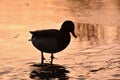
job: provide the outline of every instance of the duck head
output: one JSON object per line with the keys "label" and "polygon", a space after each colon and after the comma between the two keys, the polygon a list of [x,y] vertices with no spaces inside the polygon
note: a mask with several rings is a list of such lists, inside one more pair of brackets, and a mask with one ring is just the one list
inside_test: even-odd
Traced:
{"label": "duck head", "polygon": [[74,30],[75,30],[75,27],[73,22],[69,20],[68,20],[64,22],[61,27],[60,31],[66,33],[71,32],[74,37],[77,38],[77,37]]}

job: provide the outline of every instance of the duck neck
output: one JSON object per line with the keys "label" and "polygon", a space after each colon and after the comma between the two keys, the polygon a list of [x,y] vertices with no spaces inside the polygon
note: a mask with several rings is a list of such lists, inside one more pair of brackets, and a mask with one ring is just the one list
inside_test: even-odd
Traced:
{"label": "duck neck", "polygon": [[61,27],[60,32],[64,34],[66,33],[69,33],[68,30],[67,30],[63,28],[62,29]]}
{"label": "duck neck", "polygon": [[68,34],[69,32],[62,30],[60,30],[60,33],[63,34]]}

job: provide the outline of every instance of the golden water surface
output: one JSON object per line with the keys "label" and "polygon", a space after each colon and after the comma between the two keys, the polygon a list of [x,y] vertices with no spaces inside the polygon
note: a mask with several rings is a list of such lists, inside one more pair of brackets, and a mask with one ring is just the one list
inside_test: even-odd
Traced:
{"label": "golden water surface", "polygon": [[[72,40],[70,44],[65,50],[60,52],[57,54],[55,54],[56,59],[55,57],[54,63],[65,67],[69,72],[67,75],[66,73],[67,79],[72,80],[120,80],[120,46],[119,42],[120,36],[120,4],[119,0],[0,0],[0,80],[31,80],[30,75],[32,71],[30,65],[34,63],[40,62],[40,51],[39,51],[33,47],[30,41],[27,41],[31,38],[31,34],[28,32],[33,30],[50,29],[59,29],[62,23],[66,20],[70,20],[74,21],[76,27],[76,33],[78,37],[76,40],[72,36]],[[50,55],[49,54],[45,54],[47,60],[45,61],[49,62]],[[51,78],[51,80],[58,80],[58,78]],[[42,79],[35,78],[35,80],[40,80]]]}

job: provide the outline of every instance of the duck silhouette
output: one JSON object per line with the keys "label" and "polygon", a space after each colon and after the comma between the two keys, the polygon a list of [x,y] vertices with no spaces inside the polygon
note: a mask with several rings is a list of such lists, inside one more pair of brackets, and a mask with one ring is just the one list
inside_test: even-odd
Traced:
{"label": "duck silhouette", "polygon": [[43,53],[43,52],[50,53],[51,53],[51,65],[53,62],[53,58],[54,58],[53,54],[59,52],[63,50],[69,45],[71,38],[70,33],[72,33],[72,34],[76,39],[77,37],[74,31],[75,29],[74,23],[72,21],[68,20],[64,22],[61,27],[60,30],[54,29],[41,30],[31,31],[30,32],[32,35],[31,40],[34,47],[41,51],[41,64],[43,64],[44,58],[45,60]]}

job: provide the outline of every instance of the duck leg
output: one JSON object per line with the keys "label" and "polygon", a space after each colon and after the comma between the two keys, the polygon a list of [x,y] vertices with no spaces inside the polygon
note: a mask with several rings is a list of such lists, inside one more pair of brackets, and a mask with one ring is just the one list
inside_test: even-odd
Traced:
{"label": "duck leg", "polygon": [[51,64],[53,64],[53,60],[54,58],[53,53],[51,53]]}
{"label": "duck leg", "polygon": [[41,52],[41,64],[43,64],[44,60],[45,59],[42,51]]}

